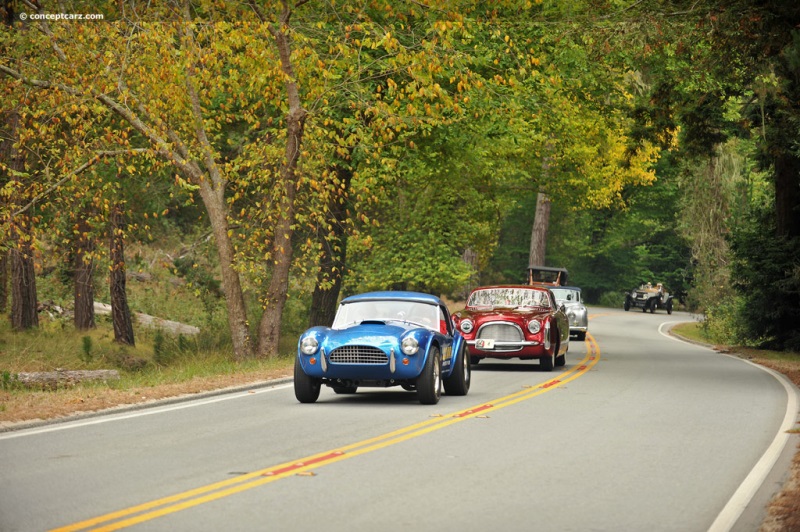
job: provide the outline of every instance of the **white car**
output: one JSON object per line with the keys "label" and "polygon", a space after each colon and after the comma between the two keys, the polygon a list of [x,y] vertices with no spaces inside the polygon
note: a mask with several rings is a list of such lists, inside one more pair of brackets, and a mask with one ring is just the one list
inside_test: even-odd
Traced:
{"label": "white car", "polygon": [[558,286],[551,288],[556,300],[559,305],[563,305],[569,321],[570,331],[570,336],[580,341],[584,341],[588,330],[588,311],[582,301],[581,292],[581,288],[570,286]]}

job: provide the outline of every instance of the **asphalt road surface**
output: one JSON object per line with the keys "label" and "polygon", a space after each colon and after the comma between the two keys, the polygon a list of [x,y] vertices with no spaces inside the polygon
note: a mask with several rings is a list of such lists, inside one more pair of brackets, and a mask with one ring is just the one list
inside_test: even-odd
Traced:
{"label": "asphalt road surface", "polygon": [[131,530],[407,531],[698,531],[757,530],[767,499],[779,488],[798,438],[785,432],[798,422],[798,391],[784,377],[741,360],[664,335],[667,322],[689,321],[689,315],[592,308],[590,312],[590,334],[586,342],[572,342],[565,367],[544,373],[535,362],[485,360],[473,369],[472,389],[466,397],[443,397],[437,406],[420,406],[414,394],[397,389],[364,389],[351,396],[336,395],[325,387],[317,404],[299,405],[289,383],[0,434],[0,531]]}

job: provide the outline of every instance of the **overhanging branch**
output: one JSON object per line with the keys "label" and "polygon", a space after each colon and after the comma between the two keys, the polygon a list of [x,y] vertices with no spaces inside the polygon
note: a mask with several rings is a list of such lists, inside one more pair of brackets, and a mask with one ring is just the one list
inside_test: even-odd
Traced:
{"label": "overhanging branch", "polygon": [[88,161],[62,178],[32,199],[29,203],[12,213],[12,218],[25,212],[43,198],[55,191],[65,182],[69,179],[80,174],[95,164],[103,157],[129,154],[136,153],[144,153],[152,151],[143,147],[137,149],[106,151],[100,151]]}

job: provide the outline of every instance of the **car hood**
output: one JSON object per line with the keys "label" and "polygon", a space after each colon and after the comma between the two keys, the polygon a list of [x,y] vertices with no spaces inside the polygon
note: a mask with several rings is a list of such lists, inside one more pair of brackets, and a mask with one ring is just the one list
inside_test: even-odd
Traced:
{"label": "car hood", "polygon": [[523,319],[549,314],[549,309],[538,307],[521,307],[519,308],[499,308],[488,310],[470,309],[466,309],[456,314],[461,319],[468,318],[476,320],[485,320],[514,318]]}
{"label": "car hood", "polygon": [[323,347],[327,352],[343,345],[353,344],[368,345],[388,350],[399,345],[400,339],[412,330],[418,330],[418,335],[432,332],[415,324],[398,321],[370,321],[342,329],[315,328],[308,331],[303,335],[315,334]]}

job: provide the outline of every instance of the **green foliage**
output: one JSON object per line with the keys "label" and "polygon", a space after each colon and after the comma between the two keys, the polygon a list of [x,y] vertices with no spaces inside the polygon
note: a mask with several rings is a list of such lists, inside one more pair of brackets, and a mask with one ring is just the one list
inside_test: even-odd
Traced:
{"label": "green foliage", "polygon": [[[724,335],[739,334],[733,318],[754,308],[724,293],[729,283],[727,233],[735,231],[738,284],[746,301],[767,302],[754,285],[777,289],[755,270],[764,254],[783,269],[769,272],[788,295],[795,292],[794,256],[787,243],[767,251],[747,246],[738,227],[748,225],[752,208],[776,200],[778,230],[793,233],[798,171],[787,171],[791,182],[769,191],[768,180],[751,165],[757,159],[763,172],[797,165],[799,32],[797,7],[785,2],[667,0],[663,2],[467,2],[456,0],[436,4],[389,2],[306,3],[291,13],[292,65],[306,117],[294,181],[286,183],[287,80],[269,26],[277,20],[278,3],[195,2],[185,21],[179,11],[157,3],[137,7],[134,19],[120,16],[121,3],[103,2],[97,7],[114,23],[16,26],[0,35],[0,63],[9,82],[5,95],[21,116],[18,131],[2,133],[29,156],[22,170],[4,167],[0,185],[0,224],[10,230],[10,213],[28,204],[39,252],[48,257],[40,293],[64,306],[71,296],[69,263],[76,241],[107,238],[110,207],[120,202],[126,207],[128,243],[181,234],[167,258],[135,249],[131,274],[155,264],[164,267],[127,286],[132,309],[204,327],[196,349],[214,349],[229,344],[224,306],[239,295],[222,297],[218,272],[227,271],[242,285],[252,334],[281,255],[294,258],[281,330],[292,336],[301,329],[322,252],[346,253],[344,291],[401,288],[451,294],[474,282],[521,282],[527,258],[536,194],[545,191],[553,202],[546,262],[567,268],[589,302],[609,302],[642,281],[661,282],[679,297],[695,288],[692,300]],[[188,349],[181,338],[153,340],[155,362],[163,366]],[[793,343],[766,325],[753,326],[758,341]],[[784,330],[793,315],[792,304],[768,307]],[[91,355],[84,345],[85,365],[101,360],[108,352],[96,339]],[[222,262],[202,238],[213,233],[217,249],[234,254]],[[98,272],[108,271],[102,245],[94,253]],[[324,250],[337,224],[347,236]],[[149,356],[117,356],[127,368]],[[347,214],[333,221],[328,213],[338,203]],[[275,234],[287,218],[290,230],[276,242]],[[177,285],[185,281],[194,298]]]}
{"label": "green foliage", "polygon": [[13,373],[6,370],[3,370],[0,374],[0,389],[8,391],[20,388],[19,378],[17,373]]}
{"label": "green foliage", "polygon": [[734,234],[732,242],[733,263],[731,268],[733,284],[741,295],[740,318],[742,330],[738,337],[740,343],[750,343],[769,349],[800,351],[800,330],[797,326],[800,321],[800,238],[783,238],[774,236],[774,225],[767,217],[739,228]]}
{"label": "green foliage", "polygon": [[[627,186],[622,193],[626,208],[575,208],[574,204],[552,201],[548,244],[546,261],[549,265],[568,268],[571,282],[582,287],[585,300],[590,303],[618,307],[622,305],[624,293],[644,282],[662,282],[672,294],[681,296],[689,290],[691,278],[690,250],[686,241],[678,232],[680,189],[676,174],[677,170],[671,158],[665,156],[655,168],[659,178],[649,186]],[[490,274],[483,278],[491,282],[523,282],[529,251],[530,229],[533,223],[535,198],[529,196],[517,205],[505,219],[497,251],[492,260]]]}
{"label": "green foliage", "polygon": [[215,277],[215,273],[207,265],[203,266],[199,264],[190,256],[184,256],[174,259],[173,263],[175,267],[174,272],[187,281],[188,286],[202,303],[206,318],[205,323],[210,324],[213,322],[214,314],[220,307],[221,299],[223,295],[221,289],[221,282]]}
{"label": "green foliage", "polygon": [[153,341],[153,359],[156,364],[165,365],[169,362],[169,356],[165,349],[165,339],[163,331],[159,327],[156,331]]}
{"label": "green foliage", "polygon": [[705,318],[701,325],[703,333],[708,341],[718,344],[752,346],[758,344],[758,339],[748,336],[748,326],[742,319],[746,304],[745,299],[729,291],[727,296],[708,303],[704,313]]}
{"label": "green foliage", "polygon": [[93,358],[92,347],[92,338],[89,336],[82,336],[82,345],[81,360],[87,363],[91,362]]}

